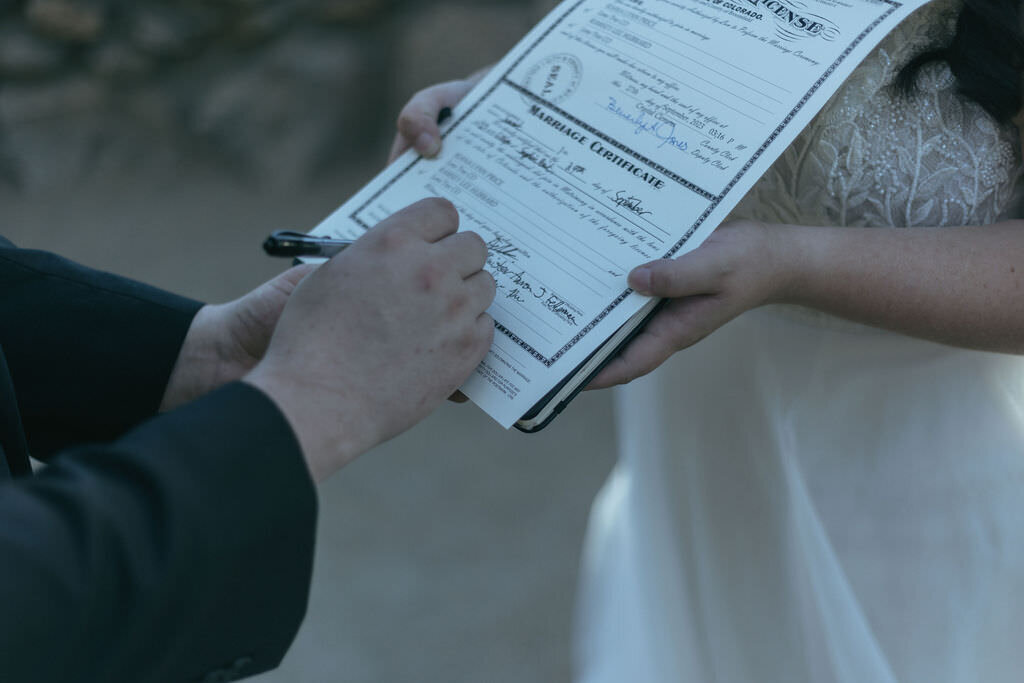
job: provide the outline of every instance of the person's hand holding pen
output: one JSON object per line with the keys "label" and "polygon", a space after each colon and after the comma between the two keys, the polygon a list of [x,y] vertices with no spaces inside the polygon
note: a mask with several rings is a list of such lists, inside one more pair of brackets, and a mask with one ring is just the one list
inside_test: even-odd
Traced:
{"label": "person's hand holding pen", "polygon": [[316,479],[324,478],[367,449],[405,430],[426,416],[461,385],[486,354],[494,335],[493,320],[485,313],[495,295],[495,279],[483,269],[488,251],[482,239],[473,232],[457,233],[458,213],[448,201],[428,198],[388,218],[307,276],[290,297],[263,359],[245,379],[264,391],[278,404],[294,428]]}
{"label": "person's hand holding pen", "polygon": [[494,335],[493,320],[485,313],[494,298],[495,282],[483,269],[487,251],[482,239],[473,232],[457,233],[459,215],[448,201],[429,198],[400,211],[353,242],[335,243],[314,238],[317,254],[306,243],[301,254],[284,252],[296,248],[293,235],[276,244],[283,256],[334,256],[323,264],[294,267],[234,302],[203,306],[192,322],[165,390],[161,410],[169,410],[234,380],[243,379],[270,395],[293,426],[314,477],[321,480],[361,453],[415,424],[460,386],[486,354]]}
{"label": "person's hand holding pen", "polygon": [[[273,232],[264,242],[263,247],[268,256],[298,259],[303,258],[332,258],[354,244],[357,240],[350,240],[310,235],[287,230]],[[449,397],[450,401],[457,403],[464,403],[469,400],[461,391],[457,391]]]}

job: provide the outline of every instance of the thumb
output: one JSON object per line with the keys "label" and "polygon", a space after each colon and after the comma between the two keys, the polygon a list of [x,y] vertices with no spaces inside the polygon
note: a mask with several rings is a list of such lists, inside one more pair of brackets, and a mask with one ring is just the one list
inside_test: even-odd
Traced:
{"label": "thumb", "polygon": [[241,297],[227,304],[227,308],[232,313],[235,320],[252,329],[263,329],[272,330],[286,303],[293,292],[305,277],[318,268],[317,264],[305,264],[290,268]]}
{"label": "thumb", "polygon": [[428,157],[436,156],[441,147],[441,140],[439,123],[468,92],[474,83],[467,81],[452,81],[433,86],[419,92],[410,100],[400,113],[397,126],[400,136],[406,144],[412,146],[422,155]]}
{"label": "thumb", "polygon": [[664,292],[666,285],[672,280],[672,267],[675,263],[666,259],[662,259],[644,264],[639,266],[629,273],[628,280],[628,285],[637,293],[648,296],[673,296]]}
{"label": "thumb", "polygon": [[648,296],[664,298],[674,298],[713,293],[721,273],[721,268],[712,255],[697,250],[687,253],[675,260],[665,259],[650,262],[637,267],[629,274],[628,284],[636,292]]}
{"label": "thumb", "polygon": [[320,264],[302,264],[294,266],[283,272],[266,284],[271,284],[281,289],[286,289],[288,294],[308,275],[318,268]]}

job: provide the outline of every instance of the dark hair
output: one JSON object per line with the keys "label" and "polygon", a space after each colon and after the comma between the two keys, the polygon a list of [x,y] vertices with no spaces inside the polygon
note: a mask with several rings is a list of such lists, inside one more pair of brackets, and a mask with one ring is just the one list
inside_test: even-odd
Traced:
{"label": "dark hair", "polygon": [[1024,39],[1020,18],[1020,0],[966,0],[957,21],[955,34],[948,46],[928,50],[916,57],[901,69],[896,80],[896,87],[905,94],[914,93],[917,76],[924,65],[939,61],[946,61],[956,79],[958,91],[967,98],[976,102],[1000,123],[1009,122],[1022,108],[1021,74],[1024,69]]}

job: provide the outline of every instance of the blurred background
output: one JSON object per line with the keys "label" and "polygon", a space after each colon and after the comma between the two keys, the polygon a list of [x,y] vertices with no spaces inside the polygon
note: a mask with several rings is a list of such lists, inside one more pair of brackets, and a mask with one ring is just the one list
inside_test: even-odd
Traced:
{"label": "blurred background", "polygon": [[[435,82],[460,77],[496,60],[556,3],[547,0],[0,0],[0,232],[20,246],[46,248],[95,267],[131,276],[208,302],[232,299],[279,271],[284,264],[263,257],[259,243],[275,228],[311,229],[384,165],[398,111],[413,92]],[[260,683],[557,681],[569,678],[570,632],[577,565],[588,506],[613,461],[613,428],[608,394],[584,395],[547,431],[533,437],[504,431],[473,406],[448,406],[415,430],[365,456],[323,487],[316,569],[307,620],[282,668],[257,679]]]}

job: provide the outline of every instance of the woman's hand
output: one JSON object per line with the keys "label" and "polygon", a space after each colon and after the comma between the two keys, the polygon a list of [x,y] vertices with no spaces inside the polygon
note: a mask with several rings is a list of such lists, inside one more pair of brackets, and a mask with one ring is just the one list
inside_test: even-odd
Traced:
{"label": "woman's hand", "polygon": [[425,157],[435,157],[441,149],[440,129],[438,121],[443,110],[453,108],[484,76],[491,67],[487,67],[462,80],[456,80],[431,86],[415,94],[402,110],[397,121],[397,133],[389,157],[389,164],[411,147]]}
{"label": "woman's hand", "polygon": [[785,227],[743,220],[722,224],[699,248],[676,259],[655,261],[636,268],[629,275],[629,284],[637,293],[670,300],[649,322],[644,329],[589,385],[590,390],[627,383],[654,370],[673,354],[696,343],[741,313],[764,304],[779,300],[788,283],[787,251],[780,243]]}
{"label": "woman's hand", "polygon": [[1012,220],[980,227],[926,227],[891,229],[765,224],[744,220],[721,225],[702,246],[674,261],[657,261],[634,269],[628,283],[638,292],[671,299],[631,344],[596,377],[589,389],[626,383],[655,369],[675,352],[692,345],[744,311],[768,303],[797,304],[866,325],[961,348],[1024,355],[1024,263],[1024,221]]}

